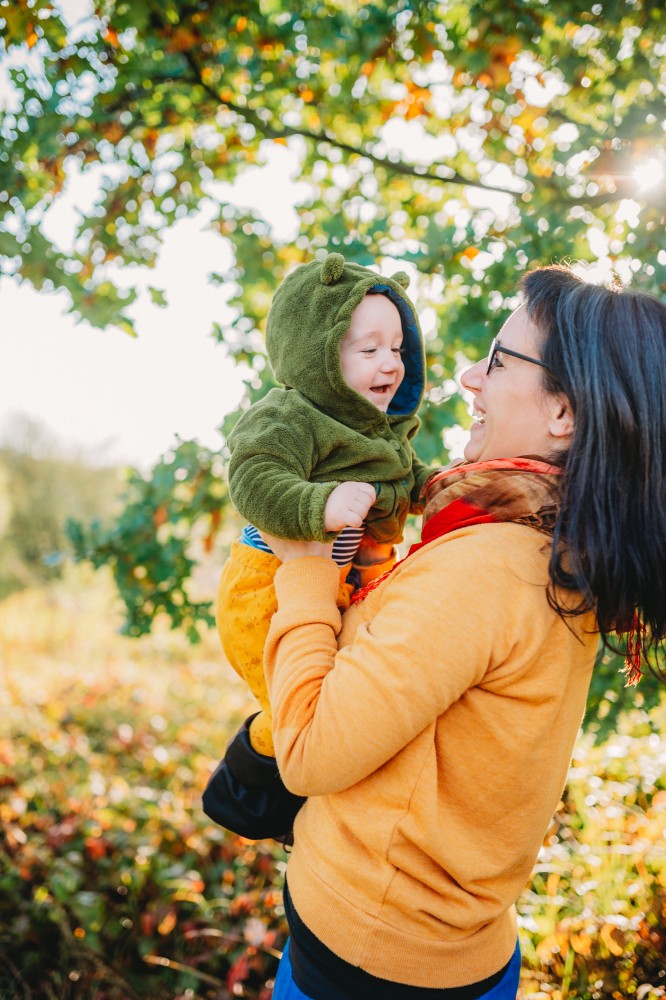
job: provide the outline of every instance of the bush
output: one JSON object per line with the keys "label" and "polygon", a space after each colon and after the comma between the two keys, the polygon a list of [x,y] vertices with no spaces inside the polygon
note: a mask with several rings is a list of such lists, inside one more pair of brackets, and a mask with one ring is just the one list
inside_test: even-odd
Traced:
{"label": "bush", "polygon": [[[0,710],[7,721],[0,751],[0,1000],[31,998],[97,1000],[254,997],[267,1000],[286,932],[281,896],[286,854],[271,842],[251,843],[211,825],[201,811],[200,794],[232,731],[251,707],[242,684],[222,661],[216,638],[208,632],[196,648],[180,633],[161,628],[137,641],[116,634],[122,615],[109,576],[78,568],[50,590],[17,593],[0,605],[0,633],[5,683],[0,689]],[[579,739],[566,795],[551,826],[532,879],[519,904],[523,965],[522,998],[655,999],[664,994],[666,889],[666,751],[661,740],[666,714],[664,706],[625,714],[615,735],[595,745],[592,734]]]}

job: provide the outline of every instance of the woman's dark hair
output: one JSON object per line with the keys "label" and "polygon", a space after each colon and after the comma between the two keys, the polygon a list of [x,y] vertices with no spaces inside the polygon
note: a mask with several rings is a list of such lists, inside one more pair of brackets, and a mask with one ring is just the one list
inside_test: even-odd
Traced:
{"label": "woman's dark hair", "polygon": [[[558,265],[535,269],[520,282],[528,314],[540,334],[540,353],[549,370],[544,370],[544,389],[567,396],[574,416],[574,434],[565,461],[562,504],[554,536],[549,575],[554,587],[582,592],[585,606],[595,608],[604,645],[615,648],[609,633],[629,631],[646,660],[666,636],[666,304],[651,295],[624,288],[593,285],[576,276],[569,268]],[[566,613],[562,604],[552,597],[560,613]]]}

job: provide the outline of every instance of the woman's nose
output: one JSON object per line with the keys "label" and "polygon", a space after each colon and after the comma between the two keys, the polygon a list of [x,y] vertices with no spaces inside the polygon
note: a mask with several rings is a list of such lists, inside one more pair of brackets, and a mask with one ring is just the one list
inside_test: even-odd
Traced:
{"label": "woman's nose", "polygon": [[463,387],[469,391],[479,391],[487,364],[487,359],[483,359],[464,371],[460,375],[460,381]]}

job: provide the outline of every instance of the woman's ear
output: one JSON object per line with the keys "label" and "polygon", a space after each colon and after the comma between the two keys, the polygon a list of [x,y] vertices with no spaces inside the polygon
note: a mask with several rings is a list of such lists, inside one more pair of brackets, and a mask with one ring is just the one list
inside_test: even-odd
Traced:
{"label": "woman's ear", "polygon": [[563,394],[556,394],[551,397],[548,427],[551,435],[561,441],[572,437],[574,430],[574,418],[572,409],[568,398]]}

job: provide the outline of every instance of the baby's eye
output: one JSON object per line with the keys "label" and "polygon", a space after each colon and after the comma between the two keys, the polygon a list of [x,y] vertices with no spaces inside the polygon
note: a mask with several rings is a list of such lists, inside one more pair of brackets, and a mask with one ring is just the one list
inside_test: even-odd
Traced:
{"label": "baby's eye", "polygon": [[363,349],[362,353],[366,354],[367,355],[372,355],[376,352],[376,348],[366,348],[368,349]]}
{"label": "baby's eye", "polygon": [[406,349],[401,346],[400,347],[396,347],[392,348],[393,353],[395,353],[399,355],[401,355],[405,354],[405,350]]}

